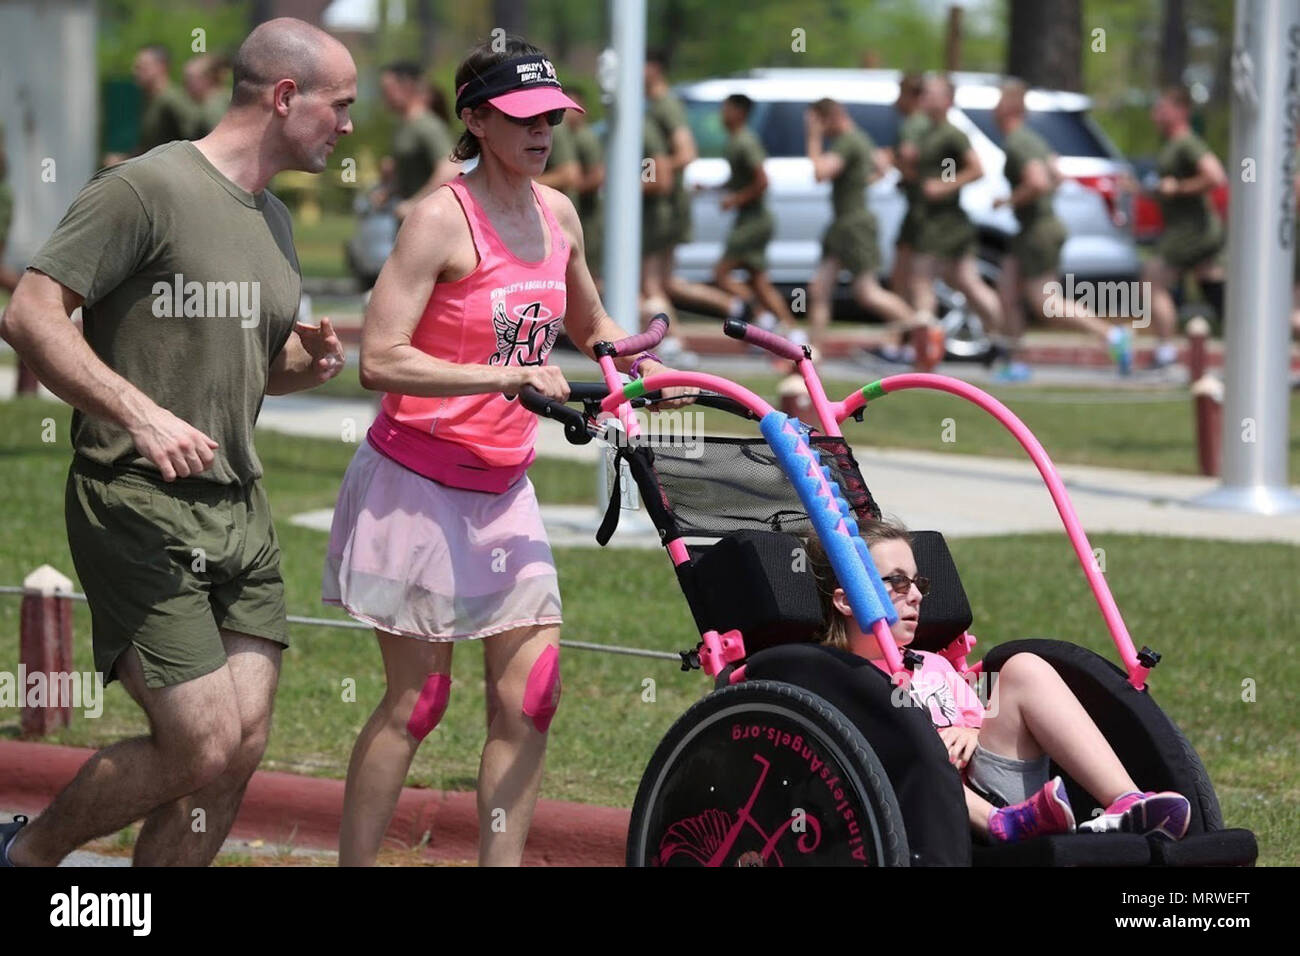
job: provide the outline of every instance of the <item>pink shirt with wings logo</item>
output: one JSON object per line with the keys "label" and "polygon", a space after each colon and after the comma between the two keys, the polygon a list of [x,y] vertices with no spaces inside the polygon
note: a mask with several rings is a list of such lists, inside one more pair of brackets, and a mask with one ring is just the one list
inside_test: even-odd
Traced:
{"label": "pink shirt with wings logo", "polygon": [[[566,309],[566,270],[571,247],[535,185],[534,195],[549,232],[549,254],[538,263],[520,260],[505,246],[461,177],[448,184],[464,211],[480,261],[474,270],[460,280],[437,284],[412,337],[412,344],[435,357],[464,364],[502,366],[544,365],[562,328]],[[433,398],[387,393],[382,405],[390,420],[436,440],[428,443],[429,455],[438,455],[439,442],[450,442],[470,450],[488,466],[514,468],[532,459],[538,425],[535,415],[499,393]]]}

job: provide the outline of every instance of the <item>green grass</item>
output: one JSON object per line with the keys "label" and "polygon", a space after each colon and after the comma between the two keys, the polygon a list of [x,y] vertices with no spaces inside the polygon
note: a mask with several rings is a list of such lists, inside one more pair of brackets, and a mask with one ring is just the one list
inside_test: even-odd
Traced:
{"label": "green grass", "polygon": [[[1296,579],[1300,576],[1300,548],[1276,544],[1232,544],[1122,535],[1097,535],[1093,543],[1106,549],[1108,578],[1134,638],[1165,654],[1153,678],[1153,694],[1199,750],[1215,782],[1228,824],[1256,831],[1264,864],[1300,865],[1300,795],[1293,774],[1300,748],[1293,692],[1300,680],[1300,663],[1293,651]],[[710,687],[701,674],[683,675],[673,663],[571,650],[565,653],[565,694],[552,730],[543,796],[628,807],[653,748],[674,720]],[[383,689],[381,660],[371,635],[360,631],[295,626],[286,659],[265,768],[343,777],[351,745]],[[1074,641],[1115,659],[1099,615],[1065,539],[1060,534],[953,540],[952,547],[973,603],[981,651],[1009,638],[1048,636]],[[655,552],[557,549],[568,639],[673,651],[693,645],[697,638],[667,559]],[[0,583],[14,584],[39,563],[49,563],[75,579],[64,533],[62,494],[68,459],[65,410],[34,400],[0,402],[0,454],[5,482],[5,521],[0,527]],[[283,568],[291,613],[343,619],[318,603],[325,535],[288,524],[289,515],[330,505],[353,448],[344,443],[262,436],[260,452],[284,553]],[[451,705],[438,731],[419,752],[408,783],[437,788],[472,789],[483,739],[482,656],[468,644],[456,652]],[[99,720],[75,715],[73,727],[52,736],[51,742],[94,747],[145,729],[142,716],[119,687],[113,686]],[[543,500],[580,500],[590,486],[590,466],[547,463],[533,476]],[[81,603],[74,610],[76,668],[91,669],[89,612]],[[19,599],[0,596],[0,633],[18,634]],[[0,736],[17,736],[18,713],[0,711]],[[6,641],[0,669],[16,669],[16,645]],[[57,442],[41,442],[43,418],[55,418]],[[356,703],[343,701],[344,680],[356,681]],[[1246,679],[1256,681],[1256,702],[1241,700]],[[642,700],[647,677],[655,682],[654,702]]]}
{"label": "green grass", "polygon": [[315,278],[335,278],[348,276],[343,245],[354,232],[357,220],[353,215],[334,212],[324,212],[316,223],[305,224],[300,216],[294,218],[294,242],[303,276]]}

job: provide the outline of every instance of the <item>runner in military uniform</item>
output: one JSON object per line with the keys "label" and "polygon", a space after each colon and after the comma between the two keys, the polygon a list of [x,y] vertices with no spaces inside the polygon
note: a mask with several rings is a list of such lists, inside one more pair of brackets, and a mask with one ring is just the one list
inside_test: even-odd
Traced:
{"label": "runner in military uniform", "polygon": [[[1058,280],[1061,251],[1066,238],[1066,229],[1054,213],[1052,200],[1057,178],[1054,167],[1054,158],[1045,141],[1025,124],[1025,85],[1016,79],[1005,82],[993,116],[1004,137],[1005,165],[1004,172],[1012,189],[1011,196],[996,199],[993,206],[1011,205],[1020,227],[1002,261],[1003,303],[1012,353],[1016,352],[1023,329],[1022,306],[1026,303],[1034,316],[1062,323],[1097,336],[1105,343],[1123,375],[1131,369],[1132,338],[1130,329],[1105,322],[1077,301],[1064,301]],[[1018,381],[1028,377],[1028,370],[1023,364],[1013,362],[1003,377]]]}
{"label": "runner in military uniform", "polygon": [[[576,207],[583,226],[585,253],[588,268],[597,283],[598,290],[602,289],[604,221],[601,194],[605,178],[604,148],[599,138],[588,123],[585,114],[570,110],[566,115],[566,124],[571,126],[581,169],[581,177],[577,191],[578,198]],[[585,96],[580,88],[569,87],[566,91],[573,100],[585,108]]]}
{"label": "runner in military uniform", "polygon": [[[672,166],[673,186],[668,198],[668,246],[663,251],[661,268],[667,293],[673,302],[693,310],[740,318],[748,318],[750,314],[748,302],[712,286],[688,281],[674,274],[674,254],[676,246],[692,241],[691,200],[685,185],[685,168],[699,156],[683,103],[670,89],[665,73],[666,59],[663,53],[652,51],[646,55],[644,75],[647,114],[658,127],[668,147]],[[665,362],[671,365],[683,363],[676,355],[684,348],[677,339],[676,319],[670,325],[670,337],[660,346]],[[693,354],[686,361],[697,361]]]}
{"label": "runner in military uniform", "polygon": [[[70,434],[74,454],[63,493],[70,552],[92,615],[94,663],[106,682],[117,678],[147,715],[147,733],[113,744],[90,758],[38,818],[0,826],[0,866],[55,865],[76,847],[143,819],[134,847],[135,865],[207,865],[219,851],[268,739],[283,647],[289,643],[280,553],[252,434],[265,395],[314,388],[342,369],[343,350],[327,319],[317,328],[296,324],[301,279],[288,210],[265,186],[284,168],[321,173],[338,138],[351,132],[348,110],[356,95],[356,68],[342,43],[300,20],[280,18],[261,23],[241,45],[234,64],[235,91],[231,108],[213,133],[198,142],[173,142],[100,172],[84,187],[24,275],[4,316],[4,337],[52,391],[73,406]],[[84,338],[67,319],[77,306],[84,306]],[[200,810],[206,826],[192,827]]]}
{"label": "runner in military uniform", "polygon": [[960,206],[961,188],[985,175],[979,158],[965,135],[948,121],[947,114],[952,105],[953,89],[950,80],[942,74],[930,74],[924,79],[921,105],[931,124],[917,146],[917,172],[922,200],[923,217],[916,260],[918,310],[930,317],[935,314],[935,297],[932,281],[936,271],[951,286],[964,294],[993,338],[1003,332],[1004,321],[998,295],[980,278],[975,257],[977,235],[975,227]]}
{"label": "runner in military uniform", "polygon": [[885,158],[865,132],[857,126],[841,104],[827,98],[814,103],[805,115],[807,154],[811,160],[816,181],[830,181],[833,218],[822,237],[822,257],[810,287],[810,335],[814,345],[818,347],[830,322],[832,293],[842,270],[850,273],[854,298],[866,310],[884,318],[891,326],[906,327],[918,320],[913,310],[903,298],[881,286],[875,275],[880,262],[876,219],[866,205],[866,187],[881,175],[885,167]]}
{"label": "runner in military uniform", "polygon": [[1156,369],[1176,362],[1176,348],[1173,342],[1177,323],[1176,309],[1171,292],[1185,271],[1192,271],[1209,298],[1219,298],[1219,312],[1222,317],[1221,289],[1225,274],[1218,258],[1224,244],[1224,226],[1210,203],[1209,193],[1226,182],[1226,175],[1219,160],[1190,128],[1191,101],[1186,89],[1171,86],[1163,91],[1152,108],[1152,119],[1164,141],[1157,163],[1159,181],[1156,192],[1165,225],[1155,252],[1143,271],[1143,278],[1152,284],[1151,315],[1158,341],[1152,363]]}
{"label": "runner in military uniform", "polygon": [[172,141],[192,138],[197,110],[182,91],[170,82],[170,57],[166,47],[152,45],[143,48],[138,52],[133,65],[133,75],[147,101],[141,117],[136,155],[143,154],[157,146]]}
{"label": "runner in military uniform", "polygon": [[372,202],[378,206],[395,199],[394,213],[402,220],[416,203],[459,174],[459,168],[451,159],[452,139],[446,124],[429,108],[423,83],[423,69],[412,61],[398,61],[383,67],[380,77],[381,91],[386,107],[401,119],[394,133],[392,149],[393,171],[391,182],[372,193]]}
{"label": "runner in military uniform", "polygon": [[[754,105],[750,98],[742,94],[732,94],[725,99],[720,109],[722,122],[729,134],[725,155],[730,167],[730,177],[723,188],[725,193],[719,204],[723,212],[736,212],[721,258],[715,265],[714,282],[725,291],[746,300],[756,295],[764,310],[755,317],[760,326],[770,329],[780,326],[783,334],[790,334],[796,339],[807,334],[796,328],[784,300],[772,285],[767,275],[766,250],[775,230],[775,222],[763,197],[769,183],[763,165],[767,153],[746,122]],[[731,276],[737,270],[744,270],[749,276],[749,286]]]}

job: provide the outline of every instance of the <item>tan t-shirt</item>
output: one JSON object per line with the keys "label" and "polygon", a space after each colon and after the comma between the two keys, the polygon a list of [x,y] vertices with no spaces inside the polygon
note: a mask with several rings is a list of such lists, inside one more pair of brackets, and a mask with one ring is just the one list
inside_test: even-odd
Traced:
{"label": "tan t-shirt", "polygon": [[[144,156],[101,171],[82,190],[30,266],[84,297],[84,334],[95,355],[160,405],[220,443],[213,465],[201,475],[179,480],[247,484],[263,474],[253,444],[253,430],[265,392],[271,363],[290,336],[298,307],[301,278],[288,209],[267,190],[252,195],[221,175],[189,141],[178,141],[156,148]],[[136,450],[128,432],[110,421],[73,411],[71,434],[74,451],[97,463],[157,472],[156,467]]]}

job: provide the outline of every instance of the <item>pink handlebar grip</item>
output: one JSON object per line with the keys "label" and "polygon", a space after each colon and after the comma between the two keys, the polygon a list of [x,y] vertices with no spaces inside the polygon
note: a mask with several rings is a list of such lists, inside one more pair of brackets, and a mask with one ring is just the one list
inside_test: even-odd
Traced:
{"label": "pink handlebar grip", "polygon": [[666,315],[660,313],[653,318],[649,324],[646,331],[637,335],[627,337],[611,344],[615,355],[620,356],[632,355],[652,349],[661,342],[668,329],[668,320]]}
{"label": "pink handlebar grip", "polygon": [[739,319],[729,319],[724,322],[724,333],[730,337],[748,342],[764,349],[780,357],[795,361],[805,358],[804,348],[784,338]]}

